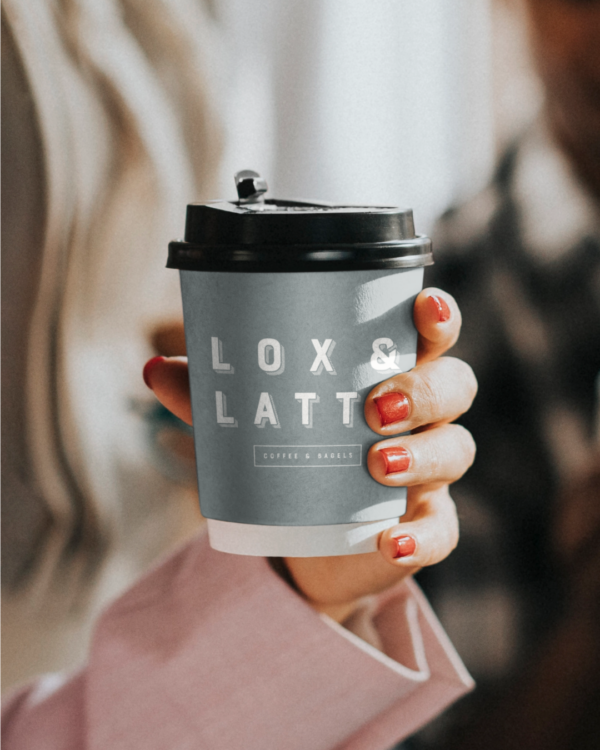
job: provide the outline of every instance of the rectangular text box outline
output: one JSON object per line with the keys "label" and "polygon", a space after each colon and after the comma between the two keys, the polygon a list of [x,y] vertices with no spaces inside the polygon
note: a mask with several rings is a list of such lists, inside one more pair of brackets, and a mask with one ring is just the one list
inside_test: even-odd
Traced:
{"label": "rectangular text box outline", "polygon": [[[259,468],[329,468],[357,467],[362,465],[362,445],[358,444],[332,445],[325,445],[317,444],[315,445],[254,445],[254,467]],[[277,449],[298,448],[351,448],[359,447],[359,463],[345,464],[313,464],[291,465],[282,466],[278,465],[262,465],[256,463],[256,448],[273,448]]]}

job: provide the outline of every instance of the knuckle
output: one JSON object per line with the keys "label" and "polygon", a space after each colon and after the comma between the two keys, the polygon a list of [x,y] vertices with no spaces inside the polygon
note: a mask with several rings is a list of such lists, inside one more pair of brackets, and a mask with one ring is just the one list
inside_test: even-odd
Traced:
{"label": "knuckle", "polygon": [[433,562],[437,562],[447,557],[457,546],[459,539],[459,522],[455,504],[447,492],[445,502],[445,511],[443,514],[443,525],[439,541],[439,546],[433,556]]}
{"label": "knuckle", "polygon": [[437,441],[430,444],[425,456],[421,458],[420,463],[427,467],[427,473],[430,478],[440,477],[439,476],[443,469],[445,461],[442,460],[443,452],[442,446],[439,445]]}
{"label": "knuckle", "polygon": [[475,374],[471,366],[464,362],[462,362],[468,387],[468,391],[471,403],[475,399],[478,389],[478,382]]}
{"label": "knuckle", "polygon": [[453,434],[451,439],[458,442],[461,451],[467,460],[469,468],[473,464],[476,454],[476,444],[470,432],[462,426],[453,424],[451,425]]}
{"label": "knuckle", "polygon": [[448,495],[451,506],[447,527],[448,531],[448,549],[449,553],[457,547],[460,535],[459,522],[457,510],[452,498]]}
{"label": "knuckle", "polygon": [[454,370],[453,377],[454,382],[460,383],[462,393],[467,397],[469,406],[476,396],[478,388],[478,383],[474,372],[471,366],[467,363],[460,359],[452,357],[447,357],[448,362]]}
{"label": "knuckle", "polygon": [[433,420],[443,411],[443,385],[435,372],[425,370],[421,373],[419,378],[414,387],[413,399],[415,405],[422,414]]}
{"label": "knuckle", "polygon": [[420,564],[425,565],[435,564],[446,558],[457,546],[459,539],[459,521],[456,506],[449,492],[448,486],[446,485],[437,489],[431,509],[432,513],[429,518],[428,527],[428,533],[423,534],[424,543],[420,555]]}

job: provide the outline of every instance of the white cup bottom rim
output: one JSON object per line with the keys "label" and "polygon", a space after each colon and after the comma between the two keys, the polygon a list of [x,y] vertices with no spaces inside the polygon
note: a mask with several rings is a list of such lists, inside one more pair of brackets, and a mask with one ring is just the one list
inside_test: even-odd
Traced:
{"label": "white cup bottom rim", "polygon": [[210,545],[216,550],[228,553],[253,556],[274,557],[293,557],[336,556],[368,553],[376,551],[379,534],[386,529],[398,523],[400,518],[396,517],[368,522],[314,526],[273,526],[237,523],[212,519],[207,519],[207,523]]}

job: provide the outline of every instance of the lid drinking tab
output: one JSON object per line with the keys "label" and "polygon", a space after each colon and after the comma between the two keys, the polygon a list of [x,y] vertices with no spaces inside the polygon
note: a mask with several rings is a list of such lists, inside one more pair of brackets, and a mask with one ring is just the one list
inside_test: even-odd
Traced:
{"label": "lid drinking tab", "polygon": [[252,204],[264,202],[264,195],[268,190],[268,186],[266,180],[257,173],[251,170],[243,170],[236,173],[234,177],[235,182],[240,204]]}

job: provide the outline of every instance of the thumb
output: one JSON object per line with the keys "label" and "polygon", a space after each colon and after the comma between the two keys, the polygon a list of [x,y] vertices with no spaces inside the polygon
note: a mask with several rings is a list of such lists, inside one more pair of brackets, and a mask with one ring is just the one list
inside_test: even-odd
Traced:
{"label": "thumb", "polygon": [[186,357],[166,357],[158,356],[149,360],[144,367],[143,374],[145,383],[154,393],[160,402],[170,411],[187,424],[192,425],[192,416],[188,369],[188,362]]}

